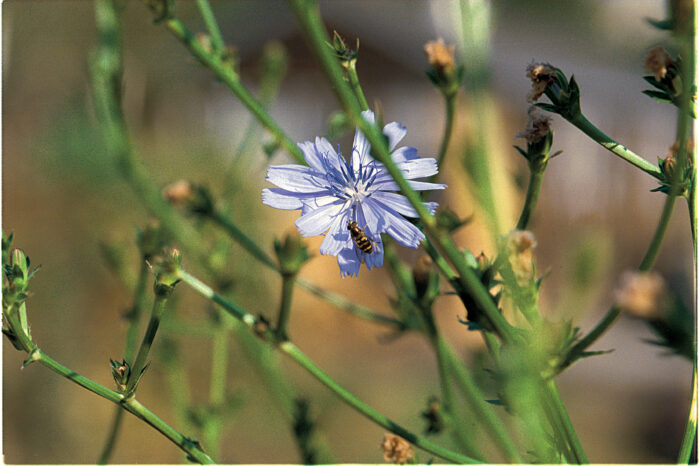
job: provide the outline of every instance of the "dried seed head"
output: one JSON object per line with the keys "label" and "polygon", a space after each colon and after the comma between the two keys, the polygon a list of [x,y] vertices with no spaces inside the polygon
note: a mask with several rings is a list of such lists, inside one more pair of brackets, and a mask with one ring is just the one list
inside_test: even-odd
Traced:
{"label": "dried seed head", "polygon": [[405,463],[414,457],[414,452],[412,446],[404,439],[394,434],[386,433],[379,447],[384,451],[384,460],[388,462],[392,462],[396,464],[403,464]]}
{"label": "dried seed head", "polygon": [[455,45],[446,45],[441,37],[438,40],[429,42],[424,45],[424,50],[428,60],[429,65],[434,68],[437,73],[444,75],[447,70],[453,69],[455,65],[454,58]]}
{"label": "dried seed head", "polygon": [[538,245],[532,232],[521,230],[513,230],[509,235],[507,241],[507,247],[510,252],[509,260],[513,271],[518,281],[521,285],[525,285],[532,279],[534,270],[533,261],[533,255],[532,250]]}
{"label": "dried seed head", "polygon": [[170,203],[174,205],[179,206],[189,202],[194,198],[194,189],[192,185],[189,181],[182,179],[184,180],[179,180],[166,186],[162,191],[162,196]]}
{"label": "dried seed head", "polygon": [[[680,148],[680,141],[676,140],[673,145],[669,148],[669,155],[673,156],[673,157],[677,156],[679,148]],[[690,154],[694,152],[694,142],[691,138],[686,141],[686,154]]]}
{"label": "dried seed head", "polygon": [[548,85],[554,80],[556,73],[556,69],[547,63],[531,63],[527,68],[527,77],[532,81],[532,88],[527,97],[527,102],[534,102],[538,100],[540,96],[544,93]]}
{"label": "dried seed head", "polygon": [[645,71],[653,74],[656,81],[660,81],[666,77],[669,66],[675,63],[669,53],[663,48],[665,47],[659,45],[649,50],[645,59]]}
{"label": "dried seed head", "polygon": [[550,131],[550,122],[553,120],[538,108],[532,105],[528,111],[528,120],[524,131],[517,134],[515,138],[525,138],[530,145],[538,142],[545,138]]}
{"label": "dried seed head", "polygon": [[665,283],[663,279],[658,273],[652,272],[644,273],[636,271],[625,271],[621,276],[613,297],[614,304],[628,314],[645,319],[656,319],[661,318],[664,314],[668,299],[668,295]]}

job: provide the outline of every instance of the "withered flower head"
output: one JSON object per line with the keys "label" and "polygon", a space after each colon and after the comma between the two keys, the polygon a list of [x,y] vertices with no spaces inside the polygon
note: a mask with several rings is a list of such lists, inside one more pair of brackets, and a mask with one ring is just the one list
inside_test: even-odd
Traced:
{"label": "withered flower head", "polygon": [[189,181],[182,179],[184,180],[179,180],[168,185],[162,190],[162,196],[170,203],[174,205],[182,205],[192,200],[194,196],[194,190],[192,185]]}
{"label": "withered flower head", "polygon": [[550,123],[552,119],[537,107],[531,106],[528,112],[528,120],[524,131],[517,134],[515,138],[525,138],[529,144],[537,143],[547,136],[550,130]]}
{"label": "withered flower head", "polygon": [[446,45],[441,37],[438,40],[429,42],[425,44],[424,49],[430,66],[434,68],[439,73],[444,73],[446,70],[454,68],[455,63],[454,60],[454,52],[455,48],[454,45]]}
{"label": "withered flower head", "polygon": [[531,280],[534,271],[533,262],[533,255],[532,251],[537,245],[535,237],[530,231],[520,230],[514,230],[508,235],[507,242],[507,247],[510,253],[509,261],[513,271],[518,281],[521,285],[525,285]]}
{"label": "withered flower head", "polygon": [[665,78],[668,70],[668,66],[675,64],[671,56],[664,48],[665,47],[659,45],[649,50],[645,59],[645,71],[653,74],[657,82]]}
{"label": "withered flower head", "polygon": [[556,69],[547,63],[531,63],[527,68],[527,76],[532,82],[532,88],[527,97],[527,102],[534,102],[538,100],[540,96],[544,93],[548,85],[554,80],[556,73]]}
{"label": "withered flower head", "polygon": [[414,452],[412,446],[404,439],[392,433],[386,433],[379,447],[384,451],[384,460],[388,462],[392,462],[396,464],[403,464],[405,463],[414,457]]}
{"label": "withered flower head", "polygon": [[[677,156],[679,148],[680,148],[680,141],[676,140],[673,145],[669,148],[669,155],[673,156],[673,157]],[[694,143],[693,139],[688,139],[686,142],[686,148],[687,154],[690,154],[694,152]]]}
{"label": "withered flower head", "polygon": [[662,277],[656,272],[649,272],[645,273],[627,270],[621,275],[620,280],[613,296],[614,304],[623,311],[633,316],[648,319],[656,319],[660,318],[664,315],[668,297],[665,283]]}

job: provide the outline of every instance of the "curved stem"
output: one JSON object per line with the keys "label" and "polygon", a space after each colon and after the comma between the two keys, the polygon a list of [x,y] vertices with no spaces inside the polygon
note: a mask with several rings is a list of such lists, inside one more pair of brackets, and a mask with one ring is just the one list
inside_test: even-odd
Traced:
{"label": "curved stem", "polygon": [[152,314],[140,347],[135,360],[131,368],[131,374],[129,378],[125,392],[132,396],[138,382],[141,377],[143,372],[146,368],[148,355],[156,334],[162,316],[165,310],[168,297],[157,293],[154,301]]}
{"label": "curved stem", "polygon": [[697,372],[697,356],[694,360],[692,390],[692,398],[690,408],[689,407],[688,419],[682,442],[678,456],[677,464],[689,464],[690,458],[692,453],[696,435],[698,428],[698,395]]}
{"label": "curved stem", "polygon": [[280,305],[277,323],[275,329],[275,333],[278,339],[283,340],[287,338],[287,326],[290,314],[295,279],[294,275],[282,274],[282,288]]}
{"label": "curved stem", "polygon": [[[459,463],[479,463],[475,460],[455,453],[438,446],[412,433],[390,420],[362,402],[327,375],[291,342],[286,341],[276,345],[274,339],[260,335],[265,341],[286,354],[344,400],[352,407],[376,423],[403,437],[417,446],[442,458]],[[254,330],[256,320],[254,316],[243,309],[239,306],[217,294],[214,290],[193,276],[181,270],[179,276],[183,283],[187,284],[200,294],[218,304],[233,316],[245,324],[250,330]]]}
{"label": "curved stem", "polygon": [[348,80],[350,86],[362,110],[368,110],[369,106],[359,81],[356,68],[356,61],[351,61],[346,68],[347,72]]}
{"label": "curved stem", "polygon": [[588,120],[581,112],[568,121],[578,128],[596,142],[611,152],[624,160],[658,179],[663,179],[663,175],[659,167],[654,165],[611,138],[600,130]]}
{"label": "curved stem", "polygon": [[441,168],[443,163],[450,143],[454,125],[456,103],[457,99],[457,92],[453,94],[447,95],[444,96],[445,102],[445,125],[441,144],[438,152],[437,159],[438,168]]}
{"label": "curved stem", "polygon": [[520,217],[516,226],[516,229],[521,230],[526,230],[531,216],[536,204],[542,183],[544,173],[544,169],[540,170],[532,167],[530,167],[530,173],[528,187],[524,204]]}

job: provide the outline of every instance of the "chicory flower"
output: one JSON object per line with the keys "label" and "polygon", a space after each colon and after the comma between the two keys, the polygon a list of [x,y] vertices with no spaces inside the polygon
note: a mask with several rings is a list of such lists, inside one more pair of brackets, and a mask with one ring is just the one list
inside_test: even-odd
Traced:
{"label": "chicory flower", "polygon": [[[370,156],[370,144],[359,129],[355,133],[352,154],[349,163],[322,137],[298,144],[309,166],[292,164],[269,167],[266,179],[279,187],[264,189],[262,195],[263,203],[274,208],[288,210],[301,210],[301,216],[295,223],[301,234],[306,237],[326,234],[320,249],[321,254],[336,256],[342,276],[356,276],[363,261],[369,269],[383,265],[383,246],[380,234],[386,233],[405,247],[417,248],[424,238],[424,234],[404,217],[418,217],[417,213],[405,196],[396,193],[399,189],[384,165]],[[406,129],[398,121],[384,125],[383,134],[387,137],[392,158],[415,191],[444,189],[445,185],[414,180],[435,175],[438,170],[435,158],[421,158],[414,147],[395,147],[406,134]],[[356,222],[361,231],[370,241],[371,247],[360,248],[350,231],[350,222]],[[370,123],[374,123],[374,114],[368,110],[361,115]],[[438,205],[434,201],[424,204],[432,213]]]}

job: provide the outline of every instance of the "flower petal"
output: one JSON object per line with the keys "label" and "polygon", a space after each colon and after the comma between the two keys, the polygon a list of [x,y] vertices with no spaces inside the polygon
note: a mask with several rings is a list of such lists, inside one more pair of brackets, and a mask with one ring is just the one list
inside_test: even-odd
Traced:
{"label": "flower petal", "polygon": [[[370,154],[370,145],[364,134],[357,127],[355,134],[351,159],[351,163],[354,175],[358,178],[362,167],[368,165],[373,159]],[[373,111],[367,110],[362,112],[362,117],[371,124],[375,122]]]}
{"label": "flower petal", "polygon": [[303,205],[302,198],[305,196],[314,196],[318,193],[297,193],[278,188],[265,188],[262,192],[262,200],[264,204],[274,208],[285,210],[293,210],[302,209]]}
{"label": "flower petal", "polygon": [[266,180],[271,182],[279,187],[293,192],[302,193],[320,192],[326,190],[328,183],[322,176],[312,168],[301,165],[290,164],[274,166],[268,168]]}
{"label": "flower petal", "polygon": [[335,217],[325,238],[321,245],[320,249],[321,255],[329,255],[336,256],[345,248],[352,247],[353,244],[348,227],[350,213],[350,209],[348,209]]}
{"label": "flower petal", "polygon": [[341,200],[314,210],[308,210],[308,212],[302,215],[295,223],[301,234],[306,237],[319,235],[328,230],[334,218],[341,210],[344,204]]}
{"label": "flower petal", "polygon": [[438,173],[438,168],[436,159],[432,158],[419,158],[406,161],[405,162],[397,163],[397,167],[402,170],[406,179],[412,179],[428,177]]}
{"label": "flower petal", "polygon": [[396,163],[406,162],[407,161],[417,159],[420,157],[417,154],[417,149],[413,147],[408,146],[404,146],[395,150],[391,155],[392,160]]}
{"label": "flower petal", "polygon": [[371,254],[361,253],[361,256],[365,263],[368,269],[372,270],[372,267],[381,267],[383,264],[383,259],[384,253],[383,248],[383,244],[379,235],[377,235],[377,241],[374,242],[373,246],[373,250]]}
{"label": "flower petal", "polygon": [[383,130],[383,134],[389,139],[389,150],[393,150],[396,145],[403,139],[407,132],[406,128],[398,122],[392,122],[384,126]]}
{"label": "flower petal", "polygon": [[344,249],[338,254],[337,259],[340,270],[341,277],[344,277],[348,275],[353,276],[357,276],[359,272],[361,261],[357,254],[357,250],[354,246],[351,248]]}
{"label": "flower petal", "polygon": [[315,170],[320,173],[322,173],[325,171],[323,162],[320,155],[317,151],[314,143],[310,141],[305,142],[297,144],[302,152],[307,163]]}
{"label": "flower petal", "polygon": [[380,225],[377,232],[385,232],[391,236],[398,242],[403,245],[410,248],[417,248],[425,237],[421,231],[391,208],[382,205],[371,198],[366,198],[362,208],[366,214],[370,212],[381,215]]}
{"label": "flower petal", "polygon": [[[407,217],[419,217],[416,211],[405,196],[397,193],[379,191],[372,194],[372,198],[379,203]],[[438,205],[436,202],[427,202],[423,205],[433,214]]]}
{"label": "flower petal", "polygon": [[323,164],[323,169],[322,173],[329,174],[336,178],[340,177],[343,172],[342,166],[345,165],[345,161],[335,150],[328,140],[322,137],[316,137],[315,142],[316,150]]}
{"label": "flower petal", "polygon": [[[408,183],[414,190],[419,191],[430,190],[445,189],[447,185],[441,184],[408,180]],[[376,181],[373,186],[374,189],[385,191],[398,191],[400,190],[397,184],[392,180],[380,181]]]}

